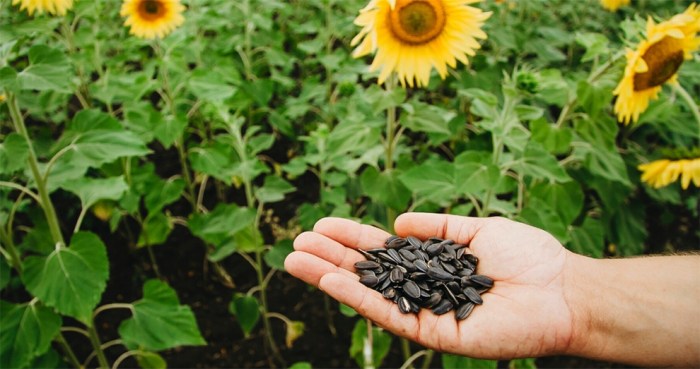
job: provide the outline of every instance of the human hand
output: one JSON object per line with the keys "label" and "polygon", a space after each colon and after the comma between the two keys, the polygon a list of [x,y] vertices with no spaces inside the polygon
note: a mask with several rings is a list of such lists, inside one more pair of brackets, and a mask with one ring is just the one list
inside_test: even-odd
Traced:
{"label": "human hand", "polygon": [[402,314],[396,304],[382,297],[380,293],[361,284],[353,266],[355,262],[366,259],[355,249],[369,249],[381,247],[389,234],[377,228],[340,218],[324,218],[317,222],[312,232],[301,233],[294,242],[295,251],[285,259],[285,268],[289,273],[319,288],[337,300],[351,307],[380,326],[429,348],[474,357],[491,359],[541,356],[566,352],[573,333],[573,314],[566,300],[565,288],[568,260],[572,254],[547,232],[530,226],[503,218],[478,218],[422,213],[406,213],[396,219],[395,228],[397,235],[404,237],[412,235],[422,239],[435,236],[467,244],[479,260],[477,273],[487,275],[495,281],[494,287],[482,295],[483,305],[477,306],[466,320],[456,322],[454,314],[436,315],[424,308],[417,314]]}

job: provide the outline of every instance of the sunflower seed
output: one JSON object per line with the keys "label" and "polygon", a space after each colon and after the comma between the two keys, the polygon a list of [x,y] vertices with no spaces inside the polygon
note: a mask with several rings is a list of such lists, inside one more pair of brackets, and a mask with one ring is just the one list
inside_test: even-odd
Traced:
{"label": "sunflower seed", "polygon": [[405,314],[411,312],[412,307],[409,301],[406,297],[400,297],[398,300],[398,305],[401,312]]}
{"label": "sunflower seed", "polygon": [[360,278],[360,282],[366,286],[369,287],[373,287],[378,284],[378,279],[376,276],[372,275],[365,275]]}
{"label": "sunflower seed", "polygon": [[474,309],[475,305],[472,303],[467,302],[467,303],[460,305],[455,311],[455,316],[457,320],[463,320],[467,318],[471,313]]}
{"label": "sunflower seed", "polygon": [[368,260],[363,260],[365,261],[360,261],[355,263],[354,265],[356,269],[360,270],[373,269],[377,269],[381,267],[382,266],[378,263],[374,261]]}
{"label": "sunflower seed", "polygon": [[390,278],[392,283],[396,283],[401,282],[404,278],[404,274],[400,269],[396,268],[395,268],[391,270],[389,279]]}
{"label": "sunflower seed", "polygon": [[484,287],[488,287],[489,288],[493,286],[494,282],[491,278],[484,275],[473,275],[469,277],[471,282],[473,282]]}
{"label": "sunflower seed", "polygon": [[475,304],[480,305],[484,302],[483,301],[477,290],[472,287],[465,287],[463,291],[467,298]]}
{"label": "sunflower seed", "polygon": [[407,295],[412,298],[417,299],[420,297],[420,289],[416,283],[410,280],[409,280],[404,283],[402,287],[403,291]]}

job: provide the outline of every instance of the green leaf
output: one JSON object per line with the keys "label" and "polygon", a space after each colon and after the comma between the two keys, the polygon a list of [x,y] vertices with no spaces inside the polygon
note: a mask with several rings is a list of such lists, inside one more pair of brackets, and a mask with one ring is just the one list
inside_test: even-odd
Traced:
{"label": "green leaf", "polygon": [[524,359],[517,359],[511,360],[508,366],[509,369],[537,369],[537,366],[534,358],[528,358]]}
{"label": "green leaf", "polygon": [[75,194],[80,198],[83,209],[87,209],[100,200],[119,200],[128,189],[128,185],[124,180],[123,176],[101,179],[97,179],[86,177],[73,181],[64,183],[60,187]]}
{"label": "green leaf", "polygon": [[560,218],[562,223],[567,225],[572,223],[582,211],[584,203],[584,195],[580,185],[578,182],[571,181],[563,183],[537,183],[529,189],[529,198],[537,198],[548,204],[556,204],[555,209]]}
{"label": "green leaf", "polygon": [[243,331],[246,338],[247,338],[259,320],[260,316],[260,309],[258,301],[255,297],[237,293],[233,295],[233,296],[229,306],[229,311],[236,317],[239,324]]}
{"label": "green leaf", "polygon": [[216,245],[224,241],[240,231],[252,225],[255,220],[256,214],[255,210],[245,207],[239,207],[234,204],[219,204],[214,210],[206,214],[199,213],[193,214],[189,222],[190,231],[196,236],[211,244]]}
{"label": "green leaf", "polygon": [[402,211],[405,210],[411,198],[411,191],[398,179],[401,172],[396,170],[380,172],[373,166],[368,166],[363,172],[360,179],[364,194],[367,194],[375,202],[389,206],[394,209]]}
{"label": "green leaf", "polygon": [[10,283],[11,279],[11,273],[10,269],[11,269],[10,265],[7,262],[4,261],[0,262],[0,292]]}
{"label": "green leaf", "polygon": [[295,190],[295,187],[279,176],[275,175],[269,175],[265,177],[263,186],[255,190],[255,195],[260,202],[265,203],[271,203],[281,201],[284,199],[285,195]]}
{"label": "green leaf", "polygon": [[479,151],[466,151],[454,158],[455,181],[457,190],[461,194],[479,196],[481,192],[485,191],[490,188],[496,188],[501,178],[500,171],[493,163],[491,152]]}
{"label": "green leaf", "polygon": [[458,196],[454,175],[454,166],[450,162],[433,160],[414,167],[399,176],[400,179],[408,189],[421,196],[437,204],[446,204]]}
{"label": "green leaf", "polygon": [[82,133],[100,129],[112,131],[120,131],[123,129],[120,123],[112,116],[99,110],[94,109],[80,110],[67,125],[66,130],[78,133]]}
{"label": "green leaf", "polygon": [[567,230],[568,224],[563,222],[556,210],[550,204],[538,198],[533,198],[528,201],[526,205],[522,210],[517,219],[525,223],[547,231],[557,238],[560,242],[564,243],[568,241],[569,237]]}
{"label": "green leaf", "polygon": [[49,349],[48,351],[41,355],[33,359],[29,366],[31,368],[65,368],[66,366],[61,356],[53,349]]}
{"label": "green leaf", "polygon": [[237,90],[237,88],[227,83],[225,76],[213,70],[208,70],[198,69],[193,71],[189,80],[189,86],[191,91],[201,100],[212,102],[222,102],[233,95]]}
{"label": "green leaf", "polygon": [[606,231],[611,242],[617,245],[619,252],[624,256],[630,256],[643,254],[644,248],[644,241],[646,240],[648,233],[645,223],[646,214],[644,204],[638,202],[634,202],[618,208],[611,214],[605,214],[607,219]]}
{"label": "green leaf", "polygon": [[[151,123],[155,125],[153,132],[157,140],[161,142],[165,148],[169,148],[177,141],[178,141],[183,134],[188,122],[186,117],[170,115]],[[157,114],[156,116],[151,116],[158,118]]]}
{"label": "green leaf", "polygon": [[448,127],[449,121],[456,116],[454,112],[432,105],[419,102],[414,102],[404,105],[404,109],[409,113],[402,115],[401,124],[406,127],[416,132],[441,133],[449,135],[451,132]]}
{"label": "green leaf", "polygon": [[310,362],[296,362],[289,367],[289,369],[311,369],[313,368]]}
{"label": "green leaf", "polygon": [[4,368],[20,368],[27,367],[33,359],[47,352],[51,346],[52,339],[59,333],[62,322],[61,317],[50,309],[37,303],[22,304],[18,305],[0,301],[0,328],[0,366]]}
{"label": "green leaf", "polygon": [[149,213],[153,213],[161,211],[166,206],[176,201],[180,198],[185,187],[185,181],[178,177],[177,179],[164,181],[159,180],[153,183],[153,186],[148,186],[144,199],[145,206]]}
{"label": "green leaf", "polygon": [[564,154],[569,152],[573,134],[569,127],[557,127],[549,123],[544,119],[532,121],[530,124],[531,135],[532,139],[538,142],[548,151],[553,154]]}
{"label": "green leaf", "polygon": [[4,90],[11,91],[15,90],[17,86],[17,72],[12,67],[6,66],[0,69],[0,91]]}
{"label": "green leaf", "polygon": [[0,174],[10,174],[25,167],[27,164],[27,159],[29,155],[29,146],[25,138],[16,133],[10,133],[5,137],[3,142],[0,145]]}
{"label": "green leaf", "polygon": [[580,32],[576,32],[576,42],[585,47],[587,52],[582,56],[581,61],[586,62],[595,59],[596,57],[603,56],[609,53],[608,46],[608,39],[605,35],[598,33],[592,33],[588,32],[584,33]]}
{"label": "green leaf", "polygon": [[284,271],[284,262],[286,258],[290,253],[294,251],[293,245],[293,241],[289,239],[285,239],[277,242],[264,256],[265,261],[269,267],[278,270]]}
{"label": "green leaf", "polygon": [[142,351],[138,351],[136,355],[136,359],[138,364],[140,368],[145,369],[167,369],[167,363],[163,357],[156,353],[152,352]]}
{"label": "green leaf", "polygon": [[572,239],[568,245],[571,250],[579,254],[585,255],[597,258],[603,258],[603,251],[605,247],[604,230],[602,222],[597,219],[586,217],[584,220],[582,226],[572,228],[570,234]]}
{"label": "green leaf", "polygon": [[234,166],[235,154],[232,147],[219,142],[214,143],[201,147],[194,147],[189,150],[188,157],[193,169],[198,172],[209,175],[230,185],[232,178],[236,172],[236,167]]}
{"label": "green leaf", "polygon": [[151,152],[146,146],[139,136],[131,132],[123,131],[98,129],[85,132],[76,132],[66,131],[63,136],[59,141],[59,148],[70,147],[67,152],[59,161],[67,161],[75,165],[79,165],[89,167],[98,167],[105,163],[110,162],[122,157],[141,156],[145,156]]}
{"label": "green leaf", "polygon": [[261,107],[266,106],[271,99],[273,95],[274,89],[274,82],[269,79],[256,79],[255,81],[249,82],[245,82],[240,86],[246,94],[255,102]]}
{"label": "green leaf", "polygon": [[570,180],[569,176],[556,159],[555,157],[550,154],[538,143],[534,141],[529,141],[526,147],[522,157],[513,165],[512,169],[517,172],[523,175],[539,179],[545,179],[550,181],[565,182]]}
{"label": "green leaf", "polygon": [[139,247],[151,246],[163,244],[167,239],[173,228],[173,224],[169,218],[164,214],[160,212],[150,213],[149,214],[144,221],[138,240],[137,245]]}
{"label": "green leaf", "polygon": [[350,355],[357,362],[360,367],[365,368],[370,366],[375,367],[380,367],[383,360],[388,353],[391,346],[392,336],[380,328],[372,327],[372,357],[373,363],[365,363],[364,354],[364,346],[369,344],[367,337],[367,324],[365,319],[359,319],[354,328],[352,334],[351,345],[349,349]]}
{"label": "green leaf", "polygon": [[200,334],[194,314],[188,306],[180,305],[176,292],[164,282],[157,280],[148,280],[143,286],[143,298],[131,304],[132,317],[122,322],[119,328],[119,333],[125,345],[131,349],[138,349],[153,351],[158,351],[186,345],[206,345],[205,341]]}
{"label": "green leaf", "polygon": [[264,241],[261,233],[259,229],[251,225],[239,232],[234,235],[234,241],[236,245],[236,250],[243,252],[256,252],[262,250]]}
{"label": "green leaf", "polygon": [[54,91],[67,93],[71,91],[71,79],[73,72],[71,64],[67,57],[60,51],[44,45],[35,45],[29,51],[29,55],[30,65],[17,75],[21,88],[27,90]]}
{"label": "green leaf", "polygon": [[349,317],[354,317],[358,315],[357,311],[354,310],[354,309],[347,305],[340,303],[339,304],[339,310],[344,316]]}
{"label": "green leaf", "polygon": [[96,234],[87,232],[79,232],[73,236],[70,246],[58,248],[47,256],[30,256],[24,260],[22,279],[29,292],[38,298],[48,306],[53,307],[62,314],[73,317],[88,325],[92,323],[92,312],[100,300],[109,276],[109,267],[105,245]]}
{"label": "green leaf", "polygon": [[475,359],[467,357],[443,353],[441,356],[442,368],[445,369],[495,369],[497,366],[497,360],[489,360]]}

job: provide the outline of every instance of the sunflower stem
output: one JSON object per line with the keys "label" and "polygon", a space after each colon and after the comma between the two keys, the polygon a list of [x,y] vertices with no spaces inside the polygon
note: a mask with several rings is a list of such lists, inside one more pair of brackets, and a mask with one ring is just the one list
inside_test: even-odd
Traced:
{"label": "sunflower stem", "polygon": [[83,368],[78,360],[74,352],[70,346],[67,342],[63,334],[64,333],[60,333],[53,339],[59,344],[65,355],[67,360],[69,361],[71,365],[77,369]]}
{"label": "sunflower stem", "polygon": [[[387,108],[386,132],[385,149],[385,163],[384,172],[388,174],[393,170],[394,166],[393,158],[394,154],[395,143],[394,141],[398,139],[397,133],[398,123],[396,106],[392,105]],[[386,207],[386,224],[387,230],[391,233],[393,233],[393,226],[395,219],[397,216],[396,211],[388,205]],[[391,75],[388,79],[385,85],[385,89],[387,93],[391,93],[395,86],[395,76]]]}
{"label": "sunflower stem", "polygon": [[7,93],[7,102],[12,121],[15,129],[27,142],[29,150],[28,162],[41,200],[40,204],[44,212],[53,241],[60,247],[65,247],[65,242],[61,232],[59,222],[52,202],[49,196],[49,192],[40,170],[38,160],[34,150],[32,141],[29,135],[15,95],[14,93]]}
{"label": "sunflower stem", "polygon": [[687,91],[680,83],[675,83],[671,85],[675,92],[679,94],[683,99],[687,105],[694,117],[698,125],[698,135],[700,138],[700,111],[697,104],[693,98]]}

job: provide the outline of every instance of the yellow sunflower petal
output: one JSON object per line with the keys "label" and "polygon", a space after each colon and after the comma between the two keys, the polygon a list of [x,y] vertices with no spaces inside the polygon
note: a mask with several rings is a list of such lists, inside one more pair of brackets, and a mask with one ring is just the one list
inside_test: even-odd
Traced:
{"label": "yellow sunflower petal", "polygon": [[354,23],[363,28],[352,41],[353,46],[358,45],[353,52],[353,57],[360,57],[372,52],[376,52],[370,71],[380,70],[378,82],[383,84],[394,72],[402,86],[426,86],[429,82],[431,72],[434,67],[442,79],[447,77],[447,67],[455,67],[457,62],[468,63],[467,56],[475,54],[475,50],[481,48],[477,39],[486,39],[486,35],[481,29],[485,21],[491,14],[466,5],[481,0],[373,0],[361,10]]}
{"label": "yellow sunflower petal", "polygon": [[71,9],[73,5],[73,0],[12,0],[12,5],[20,4],[20,10],[26,10],[31,16],[35,11],[41,14],[45,12],[56,15],[65,15],[67,11]]}
{"label": "yellow sunflower petal", "polygon": [[130,28],[130,33],[138,37],[148,39],[163,38],[184,22],[184,18],[182,14],[186,8],[180,2],[180,0],[124,0],[120,13],[122,16],[127,17],[124,24]]}
{"label": "yellow sunflower petal", "polygon": [[621,7],[629,4],[631,0],[600,0],[600,3],[603,8],[610,11],[615,11]]}

